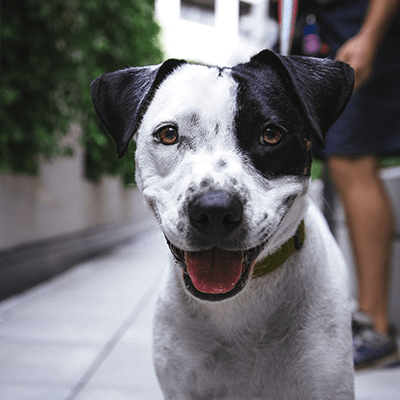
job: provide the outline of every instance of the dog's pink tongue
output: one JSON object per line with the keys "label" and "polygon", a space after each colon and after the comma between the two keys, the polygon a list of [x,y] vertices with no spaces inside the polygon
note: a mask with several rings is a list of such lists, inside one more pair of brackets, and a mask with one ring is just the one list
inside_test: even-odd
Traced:
{"label": "dog's pink tongue", "polygon": [[240,251],[229,251],[216,248],[207,251],[193,252],[186,252],[187,271],[189,274],[193,284],[199,292],[212,294],[227,293],[233,289],[237,283],[242,273],[242,263],[243,253]]}

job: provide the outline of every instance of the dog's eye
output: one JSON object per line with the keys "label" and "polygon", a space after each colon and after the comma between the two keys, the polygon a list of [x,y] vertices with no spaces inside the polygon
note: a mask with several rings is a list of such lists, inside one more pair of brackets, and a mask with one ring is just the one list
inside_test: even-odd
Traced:
{"label": "dog's eye", "polygon": [[283,135],[280,129],[276,127],[267,127],[262,134],[260,138],[260,144],[265,145],[273,145],[278,144],[281,140],[283,136]]}
{"label": "dog's eye", "polygon": [[171,145],[177,143],[179,138],[177,130],[173,127],[171,125],[160,130],[158,134],[159,140],[165,145]]}

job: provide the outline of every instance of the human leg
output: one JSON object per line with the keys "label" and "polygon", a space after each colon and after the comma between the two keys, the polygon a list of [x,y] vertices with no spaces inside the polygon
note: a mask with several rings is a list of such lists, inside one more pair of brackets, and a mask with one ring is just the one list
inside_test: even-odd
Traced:
{"label": "human leg", "polygon": [[382,182],[378,175],[377,160],[375,156],[355,157],[331,156],[328,161],[329,170],[344,206],[348,228],[354,253],[358,277],[359,299],[360,308],[372,317],[377,331],[384,334],[388,333],[389,327],[387,310],[390,256],[391,252],[391,242],[394,230],[393,221],[393,215],[390,202]]}

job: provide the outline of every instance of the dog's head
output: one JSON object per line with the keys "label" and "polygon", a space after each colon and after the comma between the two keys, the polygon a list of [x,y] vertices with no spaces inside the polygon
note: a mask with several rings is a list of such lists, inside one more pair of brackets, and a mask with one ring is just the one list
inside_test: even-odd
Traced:
{"label": "dog's head", "polygon": [[159,66],[127,69],[100,76],[91,84],[94,105],[101,120],[116,142],[119,157],[123,156],[130,140],[134,137],[137,143],[136,160],[136,180],[162,228],[178,266],[182,268],[185,287],[196,297],[209,300],[221,300],[237,294],[246,284],[256,260],[274,251],[293,235],[301,219],[310,175],[312,136],[323,146],[325,133],[347,104],[353,90],[353,72],[348,65],[335,61],[297,57],[283,57],[266,50],[253,57],[249,62],[230,68],[211,67],[189,64],[181,60],[169,60]]}

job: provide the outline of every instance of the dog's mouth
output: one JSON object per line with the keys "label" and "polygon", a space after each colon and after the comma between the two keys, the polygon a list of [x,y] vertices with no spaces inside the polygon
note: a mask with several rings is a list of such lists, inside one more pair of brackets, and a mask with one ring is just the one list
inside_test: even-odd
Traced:
{"label": "dog's mouth", "polygon": [[220,301],[234,296],[240,292],[245,286],[251,272],[254,262],[265,246],[265,243],[248,250],[242,251],[229,251],[216,247],[208,250],[192,252],[180,250],[167,240],[167,242],[174,257],[183,270],[183,277],[185,286],[192,295],[202,300],[215,301]]}

